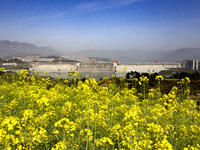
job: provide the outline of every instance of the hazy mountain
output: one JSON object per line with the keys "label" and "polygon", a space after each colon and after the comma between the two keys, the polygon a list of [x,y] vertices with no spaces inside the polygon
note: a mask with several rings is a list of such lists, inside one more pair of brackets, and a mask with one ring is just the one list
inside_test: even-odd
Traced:
{"label": "hazy mountain", "polygon": [[[71,52],[64,52],[63,54],[67,55],[68,56],[74,56],[93,57],[106,58],[112,60],[117,60],[120,62],[154,62],[156,59],[159,63],[160,62],[178,61],[191,59],[192,60],[200,60],[200,48],[181,48],[183,49],[179,49],[171,51],[145,51],[133,49],[129,50],[98,50],[90,49],[81,51]],[[5,41],[0,41],[0,58],[6,58],[6,56],[12,57],[15,56],[25,56],[36,55],[40,56],[49,55],[58,55],[58,53],[54,50],[49,47],[37,47],[36,45],[27,43],[11,42],[7,40]]]}
{"label": "hazy mountain", "polygon": [[181,48],[183,49],[179,49],[169,52],[168,54],[164,55],[157,60],[161,61],[178,61],[191,59],[192,60],[200,60],[200,48]]}
{"label": "hazy mountain", "polygon": [[113,60],[118,60],[121,62],[153,62],[156,60],[159,62],[167,62],[171,61],[174,62],[178,61],[191,59],[192,60],[200,60],[200,48],[181,48],[183,49],[179,49],[171,51],[152,51],[132,50],[108,50],[110,51],[102,50],[94,50],[92,49],[74,52],[68,53],[69,56],[75,56],[94,57],[98,57],[107,58]]}
{"label": "hazy mountain", "polygon": [[7,40],[3,41],[0,41],[0,57],[2,58],[7,57],[20,56],[18,57],[23,56],[28,56],[32,55],[36,56],[36,55],[40,56],[45,55],[53,55],[57,54],[57,52],[49,47],[37,47],[36,45],[27,43],[11,42]]}
{"label": "hazy mountain", "polygon": [[110,51],[102,50],[97,50],[89,49],[91,50],[86,50],[75,52],[70,53],[69,56],[77,56],[92,57],[96,57],[107,58],[113,60],[119,60],[121,62],[148,62],[155,61],[156,58],[160,58],[161,57],[165,54],[168,54],[165,52],[154,51],[150,51],[132,50],[108,50]]}

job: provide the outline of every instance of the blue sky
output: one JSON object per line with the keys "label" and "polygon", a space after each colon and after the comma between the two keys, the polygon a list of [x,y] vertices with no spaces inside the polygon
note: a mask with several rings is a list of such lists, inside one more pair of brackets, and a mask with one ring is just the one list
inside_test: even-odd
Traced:
{"label": "blue sky", "polygon": [[56,50],[73,51],[91,49],[98,49],[111,50],[115,49],[124,50],[132,49],[147,50],[172,50],[185,47],[189,47],[200,48],[200,0],[0,0],[0,40],[6,40],[31,43],[35,44],[38,46],[49,46]]}

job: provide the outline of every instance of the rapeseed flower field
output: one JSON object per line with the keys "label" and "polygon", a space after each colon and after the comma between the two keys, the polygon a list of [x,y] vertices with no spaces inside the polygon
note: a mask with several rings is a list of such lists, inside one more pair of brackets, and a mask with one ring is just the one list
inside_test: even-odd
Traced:
{"label": "rapeseed flower field", "polygon": [[[128,89],[126,82],[120,90],[115,83],[115,76],[109,82],[109,86],[104,87],[99,85],[95,79],[89,77],[84,82],[74,79],[72,83],[71,80],[62,81],[58,77],[56,83],[50,79],[35,75],[28,75],[27,70],[23,70],[19,73],[14,75],[3,74],[0,78],[0,149],[11,150],[63,150],[67,149],[82,150],[105,150],[186,150],[200,150],[200,117],[199,108],[195,101],[189,99],[189,87],[190,79],[187,77],[179,81],[180,87],[173,87],[169,93],[162,95],[160,91],[160,84],[162,84],[163,76],[156,76],[157,88],[148,90],[146,87],[149,78],[142,76],[139,80],[133,79],[137,85],[141,88],[140,92],[133,87]],[[72,76],[74,72],[68,75]]]}

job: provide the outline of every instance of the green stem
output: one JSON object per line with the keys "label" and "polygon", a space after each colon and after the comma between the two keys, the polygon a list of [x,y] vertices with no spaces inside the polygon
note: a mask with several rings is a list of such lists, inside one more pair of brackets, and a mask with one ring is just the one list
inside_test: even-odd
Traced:
{"label": "green stem", "polygon": [[88,110],[88,117],[87,130],[87,137],[86,146],[86,150],[88,149],[89,140],[88,136],[89,126],[90,117],[89,119],[90,115],[90,106],[91,94],[90,96]]}

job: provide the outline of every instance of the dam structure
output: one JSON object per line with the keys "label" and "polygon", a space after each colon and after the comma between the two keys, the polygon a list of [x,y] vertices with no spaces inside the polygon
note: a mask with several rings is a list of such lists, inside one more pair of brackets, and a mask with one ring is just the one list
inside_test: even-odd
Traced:
{"label": "dam structure", "polygon": [[185,68],[185,62],[177,62],[163,63],[165,62],[157,63],[112,63],[113,62],[109,63],[85,63],[79,62],[81,63],[73,62],[56,62],[58,63],[52,62],[35,62],[37,63],[31,62],[33,63],[29,63],[29,71],[33,71],[46,72],[44,71],[53,72],[61,72],[59,73],[69,72],[73,70],[81,73],[82,72],[94,72],[99,73],[106,72],[121,73],[135,71],[141,73],[157,73],[161,71],[162,70],[176,69],[181,68]]}
{"label": "dam structure", "polygon": [[162,70],[176,69],[180,68],[184,68],[184,63],[177,62],[169,63],[141,63],[137,62],[139,63],[120,63],[118,64],[114,63],[114,67],[116,68],[116,72],[121,73],[125,71],[128,72],[135,71],[141,73],[157,73],[161,71]]}

